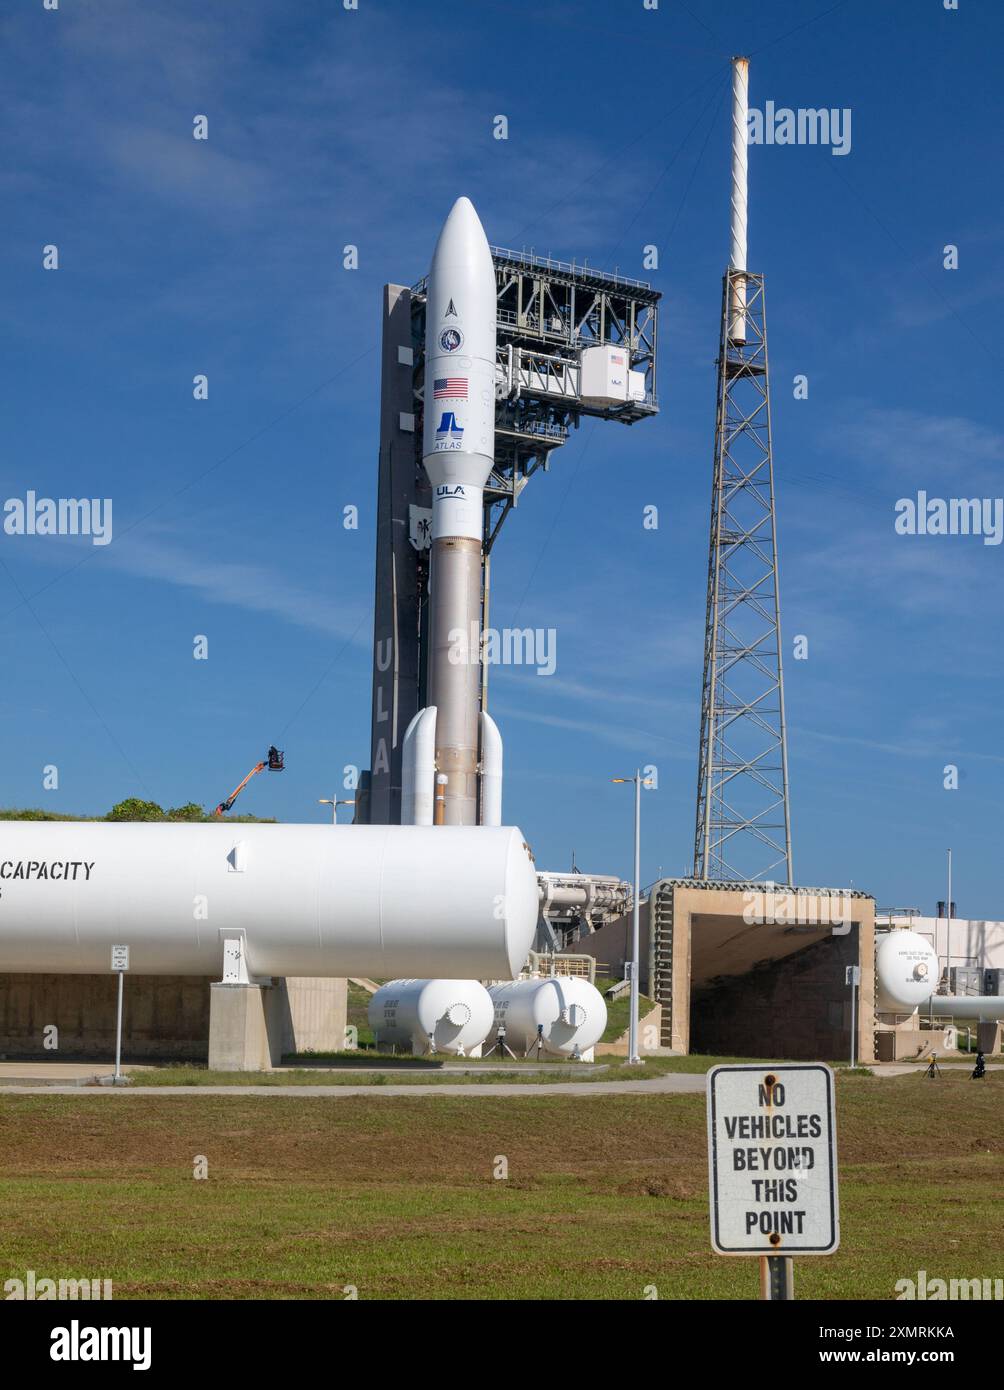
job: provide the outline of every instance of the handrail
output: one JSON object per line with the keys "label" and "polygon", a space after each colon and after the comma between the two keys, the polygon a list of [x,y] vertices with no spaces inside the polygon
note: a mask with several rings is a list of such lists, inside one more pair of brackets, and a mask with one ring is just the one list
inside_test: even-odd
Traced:
{"label": "handrail", "polygon": [[505,259],[514,263],[574,275],[586,275],[620,284],[628,285],[639,289],[652,290],[651,283],[610,272],[600,271],[585,265],[538,256],[532,253],[491,245],[490,250],[493,257]]}

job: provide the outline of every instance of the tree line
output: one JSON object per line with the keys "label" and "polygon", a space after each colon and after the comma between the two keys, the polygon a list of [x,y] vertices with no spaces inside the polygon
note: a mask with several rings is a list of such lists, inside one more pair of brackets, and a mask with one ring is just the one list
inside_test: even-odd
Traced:
{"label": "tree line", "polygon": [[124,821],[204,823],[223,819],[234,822],[252,822],[275,823],[275,818],[264,818],[251,815],[241,815],[218,818],[198,804],[190,802],[178,807],[173,807],[166,810],[155,802],[130,796],[115,805],[103,816],[82,816],[44,810],[40,808],[16,808],[0,810],[0,820],[57,821]]}

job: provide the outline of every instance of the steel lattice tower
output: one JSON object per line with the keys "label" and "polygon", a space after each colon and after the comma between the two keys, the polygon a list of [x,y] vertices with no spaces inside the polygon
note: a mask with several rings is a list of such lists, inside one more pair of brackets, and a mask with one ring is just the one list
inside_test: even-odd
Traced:
{"label": "steel lattice tower", "polygon": [[709,559],[694,864],[695,877],[716,880],[780,879],[792,883],[792,866],[768,360],[763,277],[746,270],[746,59],[733,60],[733,174],[731,263],[723,281]]}

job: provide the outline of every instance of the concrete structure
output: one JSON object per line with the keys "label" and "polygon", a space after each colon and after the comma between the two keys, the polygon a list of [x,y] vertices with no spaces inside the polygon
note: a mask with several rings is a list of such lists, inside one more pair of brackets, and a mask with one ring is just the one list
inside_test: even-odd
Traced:
{"label": "concrete structure", "polygon": [[[662,1048],[659,1041],[661,1034],[661,1006],[657,1005],[640,1018],[639,1025],[638,1051],[641,1056],[652,1055],[665,1055],[668,1050]],[[598,1043],[593,1050],[597,1058],[608,1056],[627,1057],[629,1053],[629,1029],[625,1029],[613,1042]]]}
{"label": "concrete structure", "polygon": [[211,1070],[232,1071],[267,1071],[281,1062],[281,1010],[279,992],[270,988],[213,982],[210,988],[210,1031],[208,1065]]}
{"label": "concrete structure", "polygon": [[[266,1046],[250,1036],[247,1053],[236,1058],[236,1069],[255,1069],[245,1061],[304,1052],[341,1050],[345,1044],[347,989],[345,979],[277,979],[272,987],[218,986],[231,991],[229,1004],[218,1003],[211,978],[125,975],[123,1049],[125,1059],[203,1061],[213,1056],[222,1070],[230,1066],[220,1059],[234,1059],[235,1016],[240,1012],[254,1018],[253,1001],[237,1002],[240,994],[256,995],[261,1020],[270,1022],[271,1034]],[[35,1057],[53,1060],[79,1057],[100,1061],[114,1056],[117,981],[111,973],[97,975],[0,974],[0,1056],[7,1058]]]}
{"label": "concrete structure", "polygon": [[[677,1051],[832,1061],[850,1053],[850,992],[845,982],[846,965],[861,965],[856,1054],[865,1063],[874,1057],[874,900],[854,890],[773,888],[763,883],[715,883],[690,879],[664,879],[653,886],[643,907],[640,989],[661,1005],[661,1046]],[[630,954],[630,917],[625,916],[579,943],[579,950],[590,947],[607,973],[619,977]]]}

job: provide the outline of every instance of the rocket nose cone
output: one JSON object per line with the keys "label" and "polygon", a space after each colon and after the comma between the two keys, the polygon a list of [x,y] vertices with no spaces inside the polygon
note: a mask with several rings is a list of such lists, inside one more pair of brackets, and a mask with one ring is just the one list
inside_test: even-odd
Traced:
{"label": "rocket nose cone", "polygon": [[432,260],[452,260],[457,257],[465,258],[475,255],[490,258],[487,238],[480,220],[472,202],[466,196],[461,196],[454,203],[440,233]]}
{"label": "rocket nose cone", "polygon": [[445,225],[450,225],[454,220],[461,221],[471,225],[475,225],[481,230],[481,222],[471,200],[465,196],[457,198],[451,209]]}

